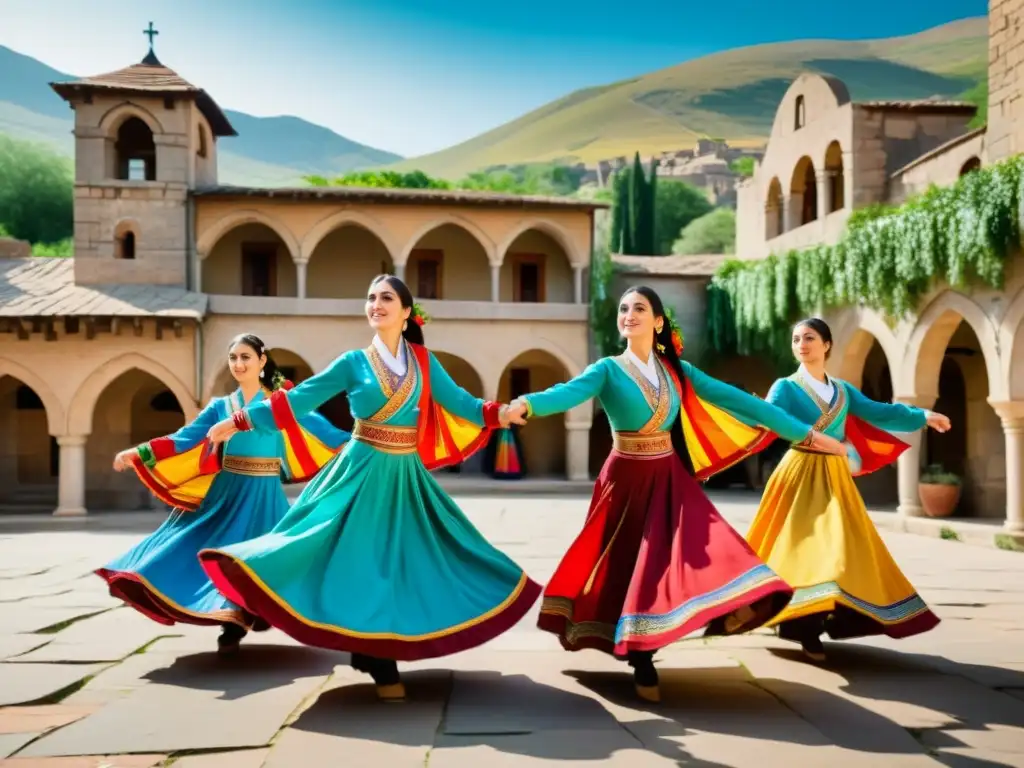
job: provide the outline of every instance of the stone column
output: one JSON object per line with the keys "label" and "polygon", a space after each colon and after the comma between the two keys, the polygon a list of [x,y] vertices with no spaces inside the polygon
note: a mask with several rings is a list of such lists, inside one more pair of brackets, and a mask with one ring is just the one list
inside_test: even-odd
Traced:
{"label": "stone column", "polygon": [[297,278],[297,297],[304,300],[307,296],[307,273],[308,261],[295,261]]}
{"label": "stone column", "polygon": [[574,302],[577,304],[583,304],[583,266],[573,266],[574,278]]}
{"label": "stone column", "polygon": [[835,175],[834,171],[828,170],[824,170],[816,172],[817,201],[817,216],[818,220],[824,220],[827,215],[831,212],[830,208],[831,200],[831,186],[830,181]]}
{"label": "stone column", "polygon": [[59,436],[57,440],[59,447],[59,463],[58,506],[53,515],[59,517],[85,516],[87,512],[85,504],[86,453],[85,455],[86,436]]}
{"label": "stone column", "polygon": [[567,479],[572,481],[589,480],[589,433],[591,426],[591,422],[573,421],[566,420],[566,471]]}
{"label": "stone column", "polygon": [[765,218],[765,239],[769,240],[782,234],[779,230],[778,203],[766,203],[764,208]]}
{"label": "stone column", "polygon": [[501,265],[491,263],[491,301],[497,304],[500,300],[500,275]]}
{"label": "stone column", "polygon": [[1005,439],[1006,469],[1006,518],[1004,524],[1006,532],[1015,536],[1024,536],[1024,401],[1007,401],[990,403],[1001,420]]}
{"label": "stone column", "polygon": [[[920,501],[919,490],[921,463],[921,449],[924,429],[906,436],[906,441],[910,447],[898,458],[898,492],[899,504],[896,512],[903,517],[919,517],[924,515]],[[931,408],[937,397],[923,396],[903,396],[894,398],[894,401],[921,408]]]}
{"label": "stone column", "polygon": [[403,263],[394,263],[393,266],[394,275],[400,280],[405,281],[406,265],[403,261]]}
{"label": "stone column", "polygon": [[793,193],[788,196],[783,198],[784,212],[784,231],[788,232],[800,226],[800,217],[803,201],[803,195],[800,193]]}

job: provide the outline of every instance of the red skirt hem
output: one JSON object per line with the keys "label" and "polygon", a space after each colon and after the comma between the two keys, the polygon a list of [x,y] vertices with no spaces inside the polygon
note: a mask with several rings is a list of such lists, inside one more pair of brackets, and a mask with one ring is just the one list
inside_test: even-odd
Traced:
{"label": "red skirt hem", "polygon": [[216,550],[205,550],[198,554],[203,567],[217,589],[229,599],[305,645],[399,661],[414,661],[450,655],[482,645],[513,627],[529,610],[541,593],[541,585],[526,577],[518,595],[499,612],[473,625],[440,637],[425,639],[371,639],[358,637],[308,623],[287,609],[276,595],[271,594],[253,580],[246,571],[230,556]]}
{"label": "red skirt hem", "polygon": [[164,625],[172,625],[179,623],[200,626],[221,626],[227,623],[236,624],[246,629],[250,629],[239,611],[225,611],[214,614],[195,614],[182,611],[147,584],[136,574],[130,572],[110,570],[101,568],[94,572],[107,582],[111,596],[115,597],[154,621]]}

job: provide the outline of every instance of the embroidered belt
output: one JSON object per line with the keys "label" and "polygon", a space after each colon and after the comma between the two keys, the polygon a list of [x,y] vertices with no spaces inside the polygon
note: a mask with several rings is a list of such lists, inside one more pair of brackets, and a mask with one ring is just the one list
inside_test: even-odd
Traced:
{"label": "embroidered belt", "polygon": [[673,447],[670,432],[661,431],[644,434],[633,432],[616,431],[613,436],[613,446],[616,451],[627,456],[656,457],[672,453]]}
{"label": "embroidered belt", "polygon": [[416,452],[418,443],[417,428],[413,426],[392,426],[356,419],[352,434],[354,440],[367,444],[383,452],[394,454],[410,454]]}
{"label": "embroidered belt", "polygon": [[278,476],[281,471],[281,458],[244,457],[240,456],[228,455],[223,458],[223,469],[232,473],[251,476]]}
{"label": "embroidered belt", "polygon": [[826,456],[833,455],[837,455],[830,452],[814,449],[802,444],[790,444],[790,449],[800,452],[815,455],[822,455]]}

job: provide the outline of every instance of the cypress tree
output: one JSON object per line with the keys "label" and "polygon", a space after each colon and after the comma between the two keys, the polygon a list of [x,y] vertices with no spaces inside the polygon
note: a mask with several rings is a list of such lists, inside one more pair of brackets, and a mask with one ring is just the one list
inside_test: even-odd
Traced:
{"label": "cypress tree", "polygon": [[613,200],[609,247],[610,253],[626,253],[625,244],[625,234],[628,224],[629,188],[629,178],[628,169],[618,169],[612,177]]}
{"label": "cypress tree", "polygon": [[639,152],[636,152],[631,173],[629,192],[629,254],[644,255],[643,228],[647,198],[647,184],[640,159]]}
{"label": "cypress tree", "polygon": [[656,225],[657,207],[656,203],[657,191],[657,175],[658,161],[656,157],[651,163],[650,176],[647,187],[647,202],[644,221],[645,255],[656,255]]}

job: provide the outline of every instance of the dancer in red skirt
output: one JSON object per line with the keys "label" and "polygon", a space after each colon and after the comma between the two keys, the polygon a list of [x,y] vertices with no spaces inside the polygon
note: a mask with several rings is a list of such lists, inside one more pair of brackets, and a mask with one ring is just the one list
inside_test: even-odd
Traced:
{"label": "dancer in red skirt", "polygon": [[629,288],[620,301],[617,325],[628,346],[622,355],[600,359],[571,381],[514,400],[509,415],[541,417],[563,412],[597,396],[614,430],[614,447],[598,478],[584,528],[570,547],[545,590],[538,627],[558,635],[565,650],[597,649],[629,660],[639,696],[654,702],[661,698],[652,654],[658,649],[703,628],[706,635],[735,634],[758,628],[788,604],[794,590],[756,556],[742,536],[726,523],[697,483],[743,458],[774,434],[824,452],[843,453],[840,443],[764,401],[713,378],[679,358],[682,340],[667,320],[661,300],[652,288],[641,286]]}

